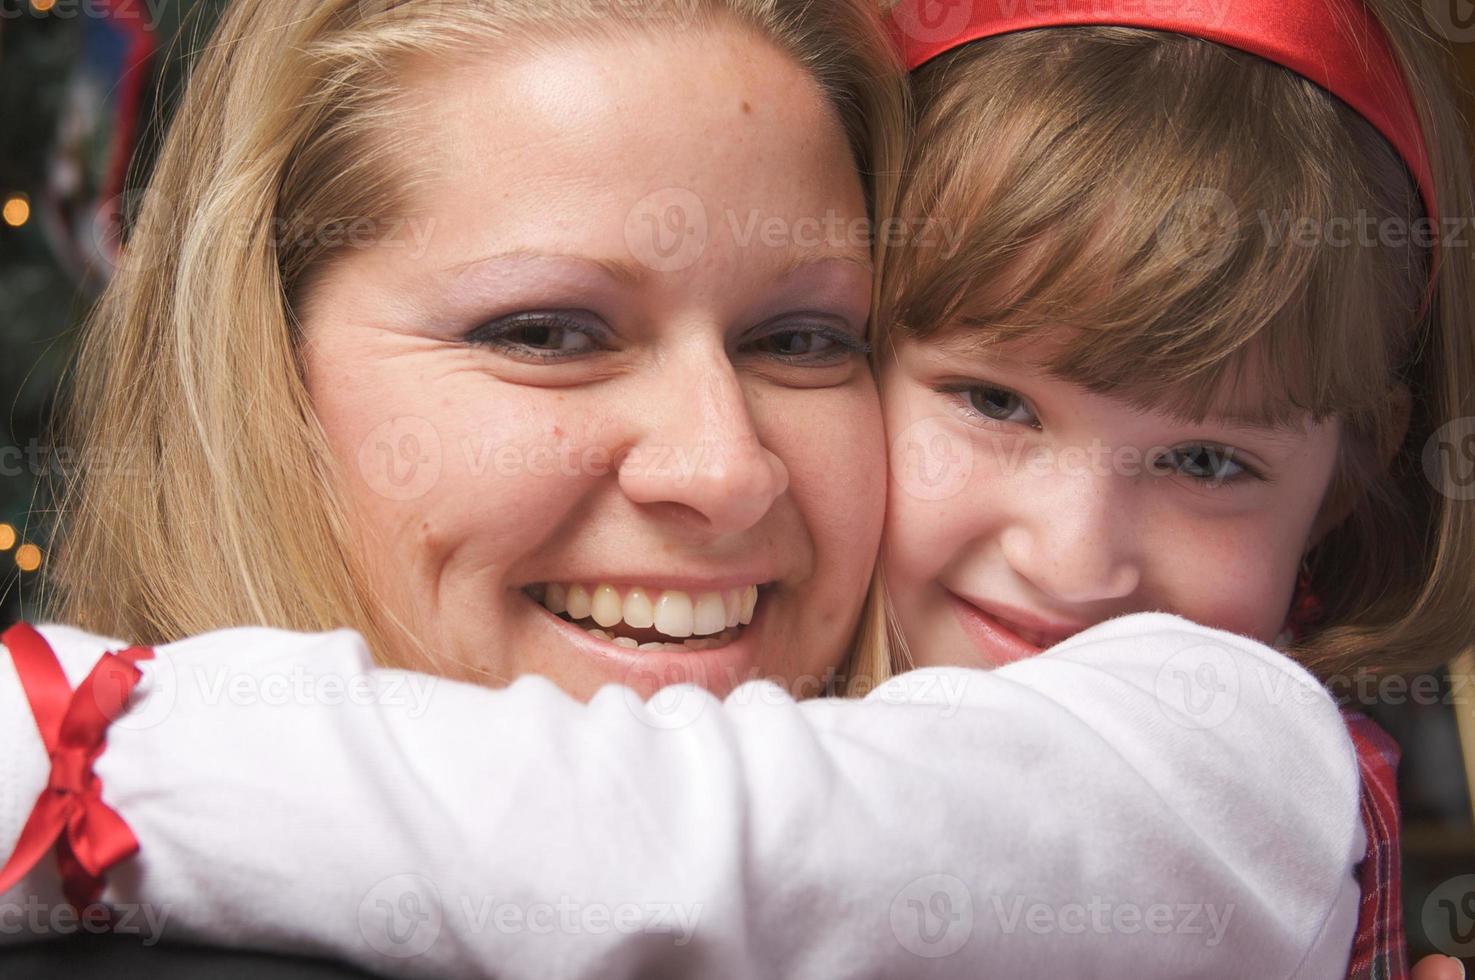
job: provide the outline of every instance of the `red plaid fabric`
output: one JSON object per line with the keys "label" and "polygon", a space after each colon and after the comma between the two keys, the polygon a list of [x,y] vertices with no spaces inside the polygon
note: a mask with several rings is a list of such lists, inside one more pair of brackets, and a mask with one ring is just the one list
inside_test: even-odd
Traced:
{"label": "red plaid fabric", "polygon": [[1357,871],[1362,894],[1358,922],[1347,976],[1359,980],[1407,980],[1408,968],[1401,898],[1400,815],[1396,786],[1396,772],[1400,754],[1398,744],[1371,719],[1355,711],[1343,711],[1357,754],[1362,783],[1361,807],[1367,838],[1367,852]]}

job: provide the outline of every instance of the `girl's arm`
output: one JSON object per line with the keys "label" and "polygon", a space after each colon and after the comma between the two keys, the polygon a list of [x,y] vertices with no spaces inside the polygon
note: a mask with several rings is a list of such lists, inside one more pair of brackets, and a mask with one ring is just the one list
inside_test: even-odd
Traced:
{"label": "girl's arm", "polygon": [[[1363,853],[1355,757],[1334,703],[1301,667],[1260,644],[1155,614],[1106,622],[1040,657],[997,670],[923,669],[894,678],[863,701],[793,701],[772,683],[747,683],[722,702],[692,687],[667,689],[647,704],[612,686],[584,706],[535,676],[498,691],[374,666],[357,634],[230,629],[161,647],[96,766],[106,798],[141,841],[141,854],[112,871],[105,900],[165,937],[326,954],[399,976],[983,976],[1342,976],[1359,901],[1352,869]],[[0,846],[6,855],[49,770],[8,658],[0,658],[0,764],[14,768],[0,792]],[[43,628],[77,682],[108,642],[60,627]],[[44,901],[56,888],[50,862],[3,897],[0,905]]]}

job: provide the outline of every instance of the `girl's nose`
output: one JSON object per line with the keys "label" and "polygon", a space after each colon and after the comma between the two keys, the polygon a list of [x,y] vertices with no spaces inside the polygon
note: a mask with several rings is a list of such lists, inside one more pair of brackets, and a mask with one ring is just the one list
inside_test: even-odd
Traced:
{"label": "girl's nose", "polygon": [[1141,581],[1141,566],[1124,499],[1108,473],[1071,477],[1057,474],[1042,478],[1022,500],[1015,517],[1001,533],[1001,550],[1012,569],[1043,593],[1064,604],[1089,604],[1125,598],[1137,590]]}

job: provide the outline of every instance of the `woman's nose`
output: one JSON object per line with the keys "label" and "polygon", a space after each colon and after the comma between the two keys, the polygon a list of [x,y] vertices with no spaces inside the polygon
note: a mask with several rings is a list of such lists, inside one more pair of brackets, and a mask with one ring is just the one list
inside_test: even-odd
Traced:
{"label": "woman's nose", "polygon": [[713,356],[696,364],[670,365],[639,412],[641,435],[627,448],[618,468],[619,485],[630,500],[643,505],[673,504],[699,517],[713,533],[729,533],[747,530],[758,523],[788,487],[789,473],[783,461],[762,444],[745,392],[726,356]]}
{"label": "woman's nose", "polygon": [[1142,579],[1140,558],[1125,495],[1130,490],[1113,485],[1119,478],[1109,474],[1066,476],[1044,476],[1026,496],[1001,536],[1001,549],[1013,571],[1043,593],[1064,604],[1086,604],[1124,598],[1136,592]]}

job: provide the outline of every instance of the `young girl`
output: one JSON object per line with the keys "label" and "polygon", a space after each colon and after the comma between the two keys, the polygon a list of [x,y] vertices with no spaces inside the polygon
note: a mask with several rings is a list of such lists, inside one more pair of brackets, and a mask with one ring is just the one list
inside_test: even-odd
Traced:
{"label": "young girl", "polygon": [[[898,250],[883,275],[895,338],[882,385],[895,446],[884,560],[902,664],[973,663],[992,667],[1035,654],[1106,618],[1157,608],[1281,646],[1328,681],[1366,672],[1425,670],[1456,656],[1475,632],[1467,591],[1475,564],[1475,516],[1429,461],[1472,407],[1469,242],[1440,238],[1441,216],[1468,214],[1470,185],[1465,134],[1422,26],[1397,4],[1236,4],[1209,17],[1201,5],[1165,5],[1148,18],[1132,5],[1014,10],[987,3],[949,24],[925,20],[925,4],[903,2],[894,15],[913,75],[919,120],[901,214],[949,215],[952,251]],[[1348,713],[1364,776],[1363,914],[1351,975],[1404,974],[1394,773],[1398,748],[1364,716]]]}
{"label": "young girl", "polygon": [[[797,706],[772,684],[745,685],[723,705],[689,688],[665,705],[632,703],[612,688],[583,709],[536,680],[497,693],[443,683],[429,706],[403,700],[405,674],[369,671],[366,651],[349,632],[306,637],[256,630],[228,631],[162,647],[142,663],[145,687],[95,763],[111,804],[143,845],[139,859],[116,869],[106,897],[173,910],[180,935],[328,951],[395,972],[632,973],[653,965],[717,975],[958,975],[980,971],[1173,974],[1334,975],[1346,969],[1359,891],[1351,870],[1364,854],[1354,757],[1327,696],[1288,660],[1243,639],[1154,615],[1089,626],[1087,613],[1022,624],[1023,585],[1008,578],[1031,558],[1034,588],[1074,570],[1085,585],[1062,596],[1101,620],[1118,613],[1177,606],[1168,582],[1149,593],[1139,561],[1104,560],[1107,598],[1092,594],[1090,570],[1058,565],[1026,535],[1001,532],[996,551],[1012,563],[965,585],[980,555],[909,579],[903,542],[888,548],[900,619],[940,589],[966,593],[948,615],[1006,666],[992,673],[933,667],[892,680],[860,704],[821,700]],[[74,683],[88,672],[108,640],[48,628]],[[68,873],[82,896],[128,840],[94,856],[79,831]],[[894,434],[908,436],[908,346],[903,338],[888,380]],[[1223,552],[1226,586],[1257,608],[1264,601],[1246,554]],[[928,635],[936,617],[923,617],[915,634],[917,659],[977,661],[977,654]],[[320,693],[264,705],[265,682],[299,671],[309,691],[338,690],[335,707]],[[90,785],[53,777],[59,793],[117,831]],[[1000,379],[948,378],[959,403],[974,409],[974,389],[1005,390],[1009,420],[1020,412]],[[45,784],[44,754],[18,725],[25,787]],[[1199,513],[1196,527],[1227,547],[1236,511]],[[1024,351],[1008,379],[1022,389],[1051,376]],[[1140,533],[1172,513],[1170,498],[1125,522]],[[1303,518],[1321,494],[1288,492],[1277,501]],[[99,678],[127,687],[135,674],[106,657]],[[35,659],[34,636],[7,636],[17,658]],[[904,493],[893,493],[893,533],[907,532]],[[1163,450],[1190,461],[1199,431]],[[8,716],[29,724],[19,690],[11,684]],[[1058,546],[1091,562],[1093,538]],[[1018,658],[1080,629],[1044,657]],[[1068,520],[1095,496],[1086,493],[1057,515]],[[373,758],[372,768],[351,768],[349,756]],[[221,700],[222,682],[245,693]]]}

